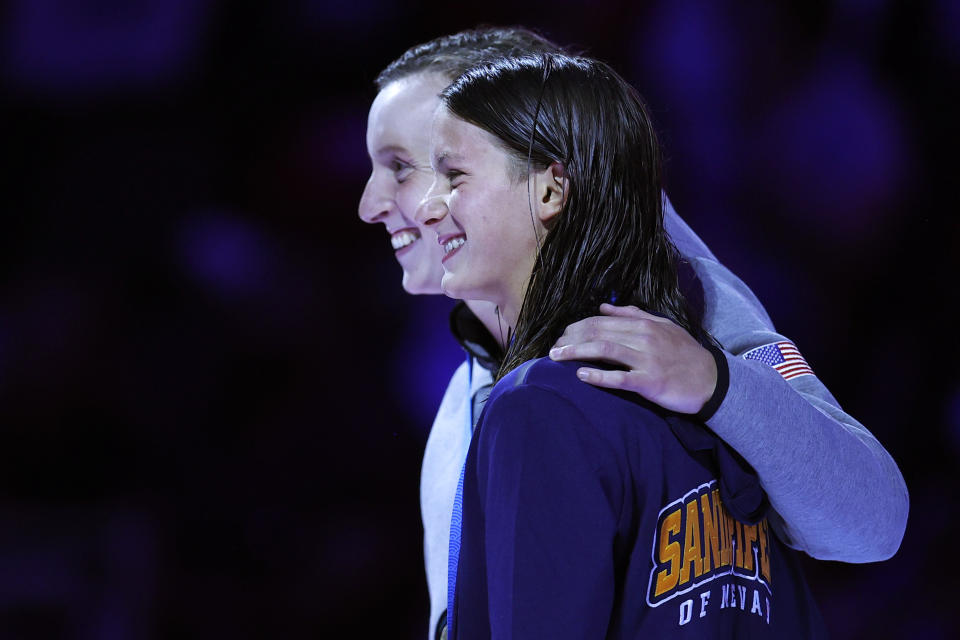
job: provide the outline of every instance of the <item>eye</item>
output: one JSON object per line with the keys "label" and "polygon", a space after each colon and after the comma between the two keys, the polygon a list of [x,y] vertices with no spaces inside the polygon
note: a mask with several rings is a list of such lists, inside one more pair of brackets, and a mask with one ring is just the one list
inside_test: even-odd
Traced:
{"label": "eye", "polygon": [[457,179],[465,175],[464,172],[455,169],[451,169],[446,171],[444,175],[452,187],[454,187],[458,185]]}
{"label": "eye", "polygon": [[390,164],[390,168],[393,173],[395,178],[398,183],[403,183],[413,170],[413,165],[398,159],[393,159]]}

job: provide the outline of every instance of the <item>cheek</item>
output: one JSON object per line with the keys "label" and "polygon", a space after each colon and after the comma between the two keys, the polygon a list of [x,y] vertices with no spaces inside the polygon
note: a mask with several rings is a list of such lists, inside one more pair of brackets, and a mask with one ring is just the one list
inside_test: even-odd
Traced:
{"label": "cheek", "polygon": [[442,273],[442,258],[443,252],[441,247],[438,243],[435,235],[431,233],[422,235],[423,251],[425,259],[425,267],[435,273]]}
{"label": "cheek", "polygon": [[496,250],[505,248],[516,240],[517,232],[521,230],[518,226],[516,216],[510,215],[509,203],[504,198],[493,196],[495,197],[484,198],[482,202],[474,203],[471,209],[470,223],[474,230],[474,235],[480,235],[484,244]]}
{"label": "cheek", "polygon": [[430,181],[419,177],[414,178],[412,177],[398,187],[398,191],[396,201],[403,215],[410,221],[414,221],[417,208],[429,189]]}
{"label": "cheek", "polygon": [[497,250],[504,260],[522,259],[535,254],[538,247],[537,234],[540,233],[540,239],[542,243],[544,233],[538,229],[532,217],[526,200],[514,197],[510,194],[504,194],[495,205],[495,209],[488,211],[484,221],[488,236],[493,238]]}

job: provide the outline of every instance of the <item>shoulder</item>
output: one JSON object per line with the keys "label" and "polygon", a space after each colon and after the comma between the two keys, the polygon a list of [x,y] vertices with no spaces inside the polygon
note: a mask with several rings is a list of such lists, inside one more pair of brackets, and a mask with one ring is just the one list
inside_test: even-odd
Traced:
{"label": "shoulder", "polygon": [[515,403],[526,401],[558,406],[571,411],[578,411],[597,402],[603,402],[602,395],[594,393],[598,389],[590,387],[576,377],[576,371],[584,363],[572,361],[557,362],[547,358],[537,358],[526,362],[510,372],[495,385],[488,401],[488,405],[506,402]]}
{"label": "shoulder", "polygon": [[460,405],[464,404],[464,399],[469,397],[469,366],[468,362],[462,362],[451,377],[443,396],[441,403],[434,421],[434,430],[438,424],[451,419],[451,416],[458,413],[461,409]]}
{"label": "shoulder", "polygon": [[423,457],[421,475],[425,479],[433,475],[446,473],[448,467],[455,467],[462,462],[462,454],[469,441],[469,431],[466,427],[470,419],[470,377],[468,371],[469,362],[463,362],[454,373],[449,382],[433,421],[427,440]]}
{"label": "shoulder", "polygon": [[679,215],[675,210],[670,200],[664,192],[663,196],[664,212],[664,221],[665,227],[672,241],[682,256],[688,260],[701,257],[716,260],[715,256],[703,241]]}
{"label": "shoulder", "polygon": [[584,402],[584,396],[576,392],[576,385],[587,386],[576,378],[576,367],[568,362],[558,363],[543,358],[526,362],[499,381],[488,399],[475,434],[478,469],[487,470],[494,464],[501,474],[507,470],[518,477],[531,473],[548,477],[556,470],[582,477],[597,473],[608,478],[624,476],[629,467],[624,460],[626,450],[622,421],[605,419],[596,402]]}
{"label": "shoulder", "polygon": [[590,431],[609,437],[621,437],[624,429],[635,431],[637,427],[646,424],[664,424],[662,410],[634,394],[607,390],[587,384],[577,377],[576,370],[585,363],[574,361],[557,362],[547,358],[537,358],[529,361],[513,370],[496,384],[489,398],[486,410],[496,422],[507,417],[511,423],[522,421],[544,425],[547,429],[557,430],[561,424],[591,426]]}
{"label": "shoulder", "polygon": [[573,387],[574,383],[581,383],[576,376],[576,370],[583,363],[574,361],[554,361],[546,357],[530,360],[517,367],[498,382],[497,387],[501,387],[505,390],[522,387],[541,387],[546,389],[569,390]]}
{"label": "shoulder", "polygon": [[512,410],[523,409],[528,405],[542,409],[546,405],[569,410],[576,411],[576,402],[571,402],[571,394],[576,383],[583,384],[576,377],[576,366],[571,362],[555,362],[547,358],[538,358],[526,362],[513,370],[496,383],[486,404],[485,413],[490,413],[497,409],[508,407]]}
{"label": "shoulder", "polygon": [[579,361],[554,361],[546,357],[531,360],[516,368],[498,382],[491,396],[514,393],[521,391],[534,394],[535,390],[550,392],[576,405],[589,406],[596,405],[633,413],[653,414],[660,419],[666,411],[635,393],[620,390],[606,389],[588,384],[577,377],[576,373],[579,368],[585,366],[599,366],[595,363]]}
{"label": "shoulder", "polygon": [[469,397],[467,363],[463,362],[451,378],[433,421],[425,446],[421,469],[422,487],[431,487],[433,483],[426,479],[445,474],[449,467],[456,467],[468,442],[469,432],[465,426],[469,420]]}
{"label": "shoulder", "polygon": [[447,387],[447,392],[450,392],[451,390],[458,391],[466,387],[469,375],[469,361],[463,361],[457,368],[451,377]]}

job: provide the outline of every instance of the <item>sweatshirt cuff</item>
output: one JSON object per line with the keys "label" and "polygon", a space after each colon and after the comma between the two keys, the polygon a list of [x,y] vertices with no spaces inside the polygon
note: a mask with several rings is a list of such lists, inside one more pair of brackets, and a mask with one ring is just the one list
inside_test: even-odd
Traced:
{"label": "sweatshirt cuff", "polygon": [[723,351],[715,345],[709,343],[703,346],[709,350],[715,361],[717,370],[717,382],[713,393],[709,400],[703,406],[700,411],[692,416],[693,420],[701,422],[705,422],[713,416],[722,403],[726,396],[729,386],[729,368],[726,357]]}

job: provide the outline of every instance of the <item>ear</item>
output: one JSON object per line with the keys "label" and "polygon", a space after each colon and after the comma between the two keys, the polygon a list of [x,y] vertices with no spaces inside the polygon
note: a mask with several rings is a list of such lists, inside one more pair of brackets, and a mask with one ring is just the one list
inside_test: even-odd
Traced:
{"label": "ear", "polygon": [[534,179],[534,209],[540,221],[549,228],[557,215],[564,209],[569,193],[569,182],[563,165],[558,162],[553,162],[544,170],[535,174]]}

